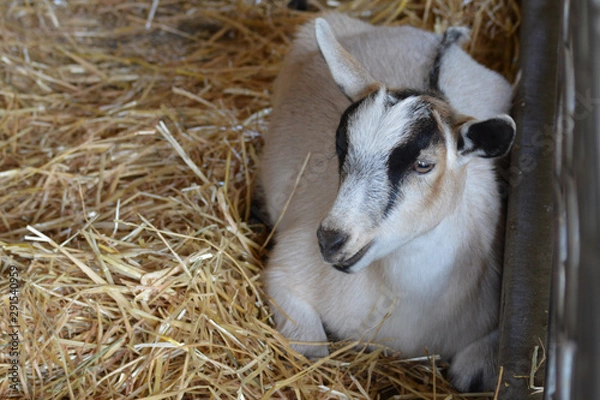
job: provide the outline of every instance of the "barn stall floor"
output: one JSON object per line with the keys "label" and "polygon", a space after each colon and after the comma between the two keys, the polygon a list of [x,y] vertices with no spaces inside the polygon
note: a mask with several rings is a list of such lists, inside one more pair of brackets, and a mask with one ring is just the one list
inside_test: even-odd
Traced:
{"label": "barn stall floor", "polygon": [[514,0],[349,1],[340,5],[312,3],[310,12],[289,11],[283,2],[157,0],[7,0],[0,4],[0,253],[1,260],[0,297],[9,310],[9,270],[18,271],[18,319],[12,322],[7,311],[0,316],[2,332],[19,327],[18,384],[8,380],[11,359],[5,353],[0,368],[0,397],[43,399],[123,398],[140,399],[257,399],[264,398],[339,399],[354,398],[440,399],[491,398],[493,394],[457,395],[443,378],[444,368],[435,359],[405,360],[382,349],[369,353],[354,350],[351,343],[336,344],[330,357],[312,362],[293,353],[273,327],[260,279],[266,232],[262,226],[248,222],[250,197],[262,132],[268,127],[270,89],[296,27],[319,11],[335,8],[378,24],[410,24],[440,31],[449,25],[462,24],[472,27],[473,40],[467,49],[480,61],[511,79],[515,77],[519,12]]}

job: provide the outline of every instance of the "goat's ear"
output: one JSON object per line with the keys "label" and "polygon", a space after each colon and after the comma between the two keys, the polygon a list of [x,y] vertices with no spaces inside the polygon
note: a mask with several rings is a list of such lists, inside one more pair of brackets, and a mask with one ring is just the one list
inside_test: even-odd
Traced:
{"label": "goat's ear", "polygon": [[458,149],[458,153],[463,156],[477,156],[485,158],[494,158],[503,156],[507,154],[511,148],[515,137],[516,125],[513,119],[507,115],[501,115],[485,120],[471,120],[463,124],[460,128],[457,143]]}
{"label": "goat's ear", "polygon": [[317,18],[315,22],[315,30],[317,43],[335,81],[342,91],[350,100],[355,101],[359,100],[367,94],[378,89],[380,85],[349,52],[344,49],[337,40],[328,23],[322,18]]}

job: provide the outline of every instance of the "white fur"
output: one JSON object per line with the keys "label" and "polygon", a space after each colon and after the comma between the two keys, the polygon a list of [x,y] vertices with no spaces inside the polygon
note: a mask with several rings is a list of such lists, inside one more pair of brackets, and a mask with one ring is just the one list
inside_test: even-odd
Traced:
{"label": "white fur", "polygon": [[[422,176],[412,175],[404,180],[402,198],[386,217],[382,212],[384,199],[390,190],[385,168],[386,157],[394,147],[406,140],[405,129],[416,116],[406,111],[414,99],[407,99],[400,107],[382,111],[387,88],[424,88],[429,67],[434,59],[441,36],[409,27],[375,27],[334,12],[324,17],[344,49],[351,54],[358,63],[372,78],[361,76],[336,83],[331,75],[344,74],[345,63],[335,72],[336,60],[326,63],[317,46],[314,21],[300,30],[275,85],[272,120],[263,151],[260,178],[270,221],[280,221],[264,278],[278,329],[293,342],[294,349],[310,357],[327,355],[325,327],[338,338],[377,342],[397,350],[407,357],[421,355],[427,350],[455,360],[451,372],[458,389],[466,389],[480,371],[488,387],[494,379],[493,362],[476,359],[495,353],[499,289],[498,256],[496,248],[500,209],[492,161],[473,154],[462,156],[456,150],[456,140],[449,126],[444,128],[445,152],[434,146],[421,155],[438,163],[430,173]],[[456,45],[447,52],[440,71],[440,86],[456,113],[483,120],[508,111],[512,88],[502,77],[478,64]],[[350,123],[353,164],[361,170],[350,174],[340,183],[334,137],[341,115],[364,86],[374,86],[375,93],[364,103],[359,116]],[[351,275],[340,272],[322,259],[316,234],[320,225],[345,231],[350,238],[336,257],[344,261],[369,243],[373,243],[362,259],[353,266]],[[285,214],[280,218],[307,154],[311,156]],[[329,44],[330,50],[322,49],[326,59],[336,44]]]}

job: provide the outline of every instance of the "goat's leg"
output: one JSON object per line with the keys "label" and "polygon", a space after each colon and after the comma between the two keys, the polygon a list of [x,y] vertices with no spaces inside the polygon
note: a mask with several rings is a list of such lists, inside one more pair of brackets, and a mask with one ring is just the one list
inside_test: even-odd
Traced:
{"label": "goat's leg", "polygon": [[497,370],[496,366],[498,347],[498,332],[497,330],[472,343],[457,353],[452,359],[449,373],[452,384],[459,390],[463,392],[474,392],[489,391],[493,390],[497,382]]}
{"label": "goat's leg", "polygon": [[294,295],[292,290],[286,286],[283,282],[273,282],[271,279],[268,285],[269,289],[268,291],[271,298],[271,308],[276,325],[277,330],[285,337],[292,342],[303,342],[289,344],[293,349],[309,358],[315,358],[327,356],[329,352],[326,344],[327,340],[327,336],[320,317],[316,311],[307,301]]}

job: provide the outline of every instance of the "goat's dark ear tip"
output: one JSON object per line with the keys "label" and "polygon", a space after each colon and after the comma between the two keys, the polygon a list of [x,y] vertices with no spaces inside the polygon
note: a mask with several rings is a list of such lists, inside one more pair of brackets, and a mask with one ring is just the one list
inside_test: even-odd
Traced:
{"label": "goat's dark ear tip", "polygon": [[289,0],[287,7],[294,10],[303,11],[307,11],[308,9],[308,0],[291,0],[290,2]]}
{"label": "goat's dark ear tip", "polygon": [[462,155],[472,154],[478,156],[486,158],[495,158],[504,156],[509,152],[513,144],[516,132],[516,125],[513,119],[507,115],[502,115],[481,121],[470,122],[464,125],[461,131],[461,136],[458,141],[458,149]]}
{"label": "goat's dark ear tip", "polygon": [[503,132],[498,132],[499,135],[504,135],[504,139],[507,143],[507,147],[504,155],[509,152],[513,145],[516,134],[516,124],[512,117],[506,114],[498,117],[497,118],[503,126],[499,130]]}
{"label": "goat's dark ear tip", "polygon": [[512,117],[506,114],[503,114],[495,118],[504,122],[506,124],[511,128],[513,136],[516,132],[516,124]]}

